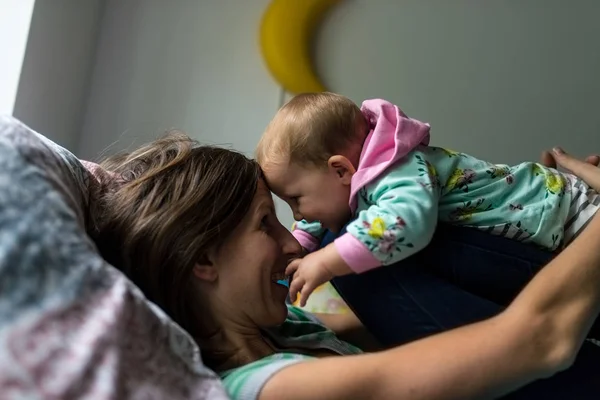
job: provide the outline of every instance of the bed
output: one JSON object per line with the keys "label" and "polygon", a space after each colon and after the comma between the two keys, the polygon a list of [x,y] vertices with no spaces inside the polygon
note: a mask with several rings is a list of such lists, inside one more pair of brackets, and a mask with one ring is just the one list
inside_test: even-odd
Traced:
{"label": "bed", "polygon": [[174,399],[227,399],[226,394],[216,374],[203,365],[199,350],[192,338],[142,295],[139,289],[117,270],[103,261],[86,233],[89,206],[94,199],[93,179],[75,156],[11,117],[0,117],[0,391],[2,399],[19,398],[67,399],[74,398],[103,399],[115,398]]}

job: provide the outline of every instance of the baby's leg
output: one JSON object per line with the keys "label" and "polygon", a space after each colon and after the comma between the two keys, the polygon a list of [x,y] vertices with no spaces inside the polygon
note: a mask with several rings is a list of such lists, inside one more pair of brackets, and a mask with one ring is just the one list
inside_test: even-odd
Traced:
{"label": "baby's leg", "polygon": [[586,183],[576,177],[571,183],[572,198],[568,215],[564,228],[564,244],[567,245],[578,236],[580,232],[584,229],[600,207],[600,193],[589,187]]}

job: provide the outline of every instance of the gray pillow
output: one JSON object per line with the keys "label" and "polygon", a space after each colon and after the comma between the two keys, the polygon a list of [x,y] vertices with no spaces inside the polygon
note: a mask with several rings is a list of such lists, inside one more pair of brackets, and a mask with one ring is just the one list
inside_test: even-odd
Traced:
{"label": "gray pillow", "polygon": [[0,391],[2,398],[61,399],[77,398],[104,399],[111,398],[226,399],[226,394],[216,374],[203,366],[198,348],[193,340],[158,308],[146,300],[140,291],[121,273],[103,261],[85,232],[86,217],[90,199],[90,175],[74,155],[10,117],[0,117]]}

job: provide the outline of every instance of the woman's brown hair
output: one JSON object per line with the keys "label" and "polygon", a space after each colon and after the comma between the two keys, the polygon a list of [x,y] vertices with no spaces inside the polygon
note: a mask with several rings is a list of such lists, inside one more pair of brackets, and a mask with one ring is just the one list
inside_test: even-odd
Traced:
{"label": "woman's brown hair", "polygon": [[193,302],[191,295],[192,270],[196,262],[203,260],[209,250],[219,246],[238,225],[248,211],[256,191],[261,172],[258,164],[239,153],[227,149],[200,145],[182,133],[172,130],[163,137],[132,152],[112,157],[101,163],[102,168],[115,173],[120,182],[116,189],[105,194],[100,202],[93,235],[101,253],[106,260],[121,270],[137,284],[147,297],[166,311],[173,319],[194,336],[198,334],[194,321]]}

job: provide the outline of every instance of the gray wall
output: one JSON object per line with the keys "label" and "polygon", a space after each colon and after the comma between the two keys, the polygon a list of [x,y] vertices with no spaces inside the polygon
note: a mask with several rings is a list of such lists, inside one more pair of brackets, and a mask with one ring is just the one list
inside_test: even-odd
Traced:
{"label": "gray wall", "polygon": [[89,83],[95,57],[96,41],[101,19],[103,0],[37,0],[34,7],[29,35],[13,112],[15,116],[61,145],[74,150],[78,145],[89,89]]}
{"label": "gray wall", "polygon": [[[331,89],[358,101],[370,97],[385,97],[400,104],[409,115],[432,123],[433,144],[447,146],[498,162],[514,162],[537,158],[540,150],[560,143],[579,155],[600,149],[600,116],[596,113],[600,106],[600,48],[597,43],[600,36],[600,2],[592,0],[507,0],[487,1],[465,0],[346,0],[335,9],[320,30],[315,51],[318,71]],[[110,152],[151,139],[167,127],[180,127],[206,143],[228,144],[249,154],[278,105],[279,90],[263,66],[257,44],[257,27],[268,0],[177,0],[108,0],[101,28],[83,129],[77,150],[80,157],[93,158],[108,147]],[[64,124],[51,125],[52,133],[64,132],[66,143],[77,126],[80,86],[66,88],[75,95],[60,98],[62,76],[35,87],[44,97],[27,96],[37,109],[50,105],[40,120],[51,119],[55,107],[61,106]],[[77,41],[71,34],[63,39],[76,42],[76,58],[89,62],[82,49],[92,35],[83,34]],[[40,62],[55,58],[55,51],[40,45]],[[291,215],[285,206],[279,208],[284,223],[291,224]],[[74,60],[72,76],[80,83],[82,75]],[[88,7],[83,19],[93,20],[93,12]],[[64,48],[58,51],[63,57],[72,53]],[[75,13],[55,8],[55,12]],[[75,31],[85,31],[77,24]]]}
{"label": "gray wall", "polygon": [[579,154],[600,150],[600,61],[600,2],[595,0],[486,0],[406,0],[402,1],[374,0],[343,1],[324,25],[317,51],[318,69],[331,88],[359,101],[366,97],[382,97],[398,102],[408,114],[431,123],[433,144],[443,145],[494,161],[511,163],[536,158],[541,149],[561,143]]}

